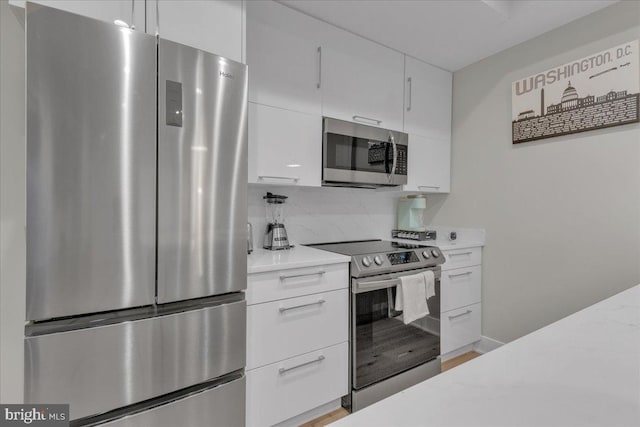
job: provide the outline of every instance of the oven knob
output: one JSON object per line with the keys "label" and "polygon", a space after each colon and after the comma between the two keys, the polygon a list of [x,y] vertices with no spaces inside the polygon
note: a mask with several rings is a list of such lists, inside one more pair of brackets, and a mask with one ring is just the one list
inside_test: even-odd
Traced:
{"label": "oven knob", "polygon": [[429,252],[425,250],[426,251],[422,251],[422,254],[425,259],[429,259],[430,257],[430,256]]}
{"label": "oven knob", "polygon": [[364,256],[362,260],[362,264],[366,267],[369,267],[371,264],[371,258],[368,256]]}
{"label": "oven knob", "polygon": [[382,265],[383,261],[381,257],[378,255],[377,254],[374,258],[374,261],[378,266]]}
{"label": "oven knob", "polygon": [[439,252],[437,250],[433,249],[431,252],[434,257],[438,257],[439,256]]}

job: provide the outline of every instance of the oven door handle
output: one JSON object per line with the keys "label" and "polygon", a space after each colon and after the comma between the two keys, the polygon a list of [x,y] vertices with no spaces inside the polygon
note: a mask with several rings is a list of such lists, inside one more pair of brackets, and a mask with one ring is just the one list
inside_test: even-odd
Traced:
{"label": "oven door handle", "polygon": [[400,285],[400,279],[396,278],[381,280],[371,281],[366,281],[356,282],[354,289],[355,293],[368,291],[380,289],[388,288]]}
{"label": "oven door handle", "polygon": [[367,292],[380,289],[390,288],[401,284],[400,277],[407,275],[416,274],[430,270],[434,272],[436,282],[439,282],[441,278],[441,269],[438,265],[437,267],[414,270],[408,271],[403,274],[395,274],[391,277],[387,276],[385,279],[377,280],[369,280],[362,278],[353,280],[351,290],[352,288],[352,293],[358,293]]}

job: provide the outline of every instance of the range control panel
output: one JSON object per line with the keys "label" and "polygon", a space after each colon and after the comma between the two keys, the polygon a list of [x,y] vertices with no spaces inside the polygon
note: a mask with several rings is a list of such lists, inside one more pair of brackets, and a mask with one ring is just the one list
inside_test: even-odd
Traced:
{"label": "range control panel", "polygon": [[387,256],[392,266],[393,265],[404,264],[418,262],[420,261],[418,257],[414,251],[409,251],[407,252],[399,252],[387,254]]}
{"label": "range control panel", "polygon": [[404,245],[406,250],[382,253],[374,253],[367,255],[356,255],[352,257],[351,268],[351,273],[352,277],[359,277],[390,272],[409,270],[428,267],[433,267],[441,264],[445,261],[444,257],[437,247],[431,247],[415,245]]}

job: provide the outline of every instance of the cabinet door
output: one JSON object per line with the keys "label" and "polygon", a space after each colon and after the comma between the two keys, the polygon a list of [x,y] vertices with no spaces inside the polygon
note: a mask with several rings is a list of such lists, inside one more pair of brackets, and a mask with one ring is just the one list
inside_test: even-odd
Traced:
{"label": "cabinet door", "polygon": [[403,187],[405,191],[417,191],[429,193],[448,193],[450,190],[450,164],[451,148],[450,139],[438,139],[409,134],[409,141],[408,170],[407,184]]}
{"label": "cabinet door", "polygon": [[320,69],[320,44],[319,35],[326,24],[316,20],[275,2],[267,1],[249,1],[247,5],[247,63],[250,67],[249,90],[249,101],[257,103],[321,115],[321,92],[319,87]]}
{"label": "cabinet door", "polygon": [[306,114],[258,104],[249,103],[249,144],[248,167],[248,183],[268,183],[284,185],[294,185],[321,186],[322,117],[318,115]]}
{"label": "cabinet door", "polygon": [[321,54],[321,86],[323,98],[323,115],[343,120],[353,121],[394,130],[401,130],[403,118],[403,82],[404,74],[402,54],[344,31],[331,27],[326,32]]}
{"label": "cabinet door", "polygon": [[451,133],[452,73],[430,65],[405,55],[405,97],[404,132],[440,140],[449,140]]}
{"label": "cabinet door", "polygon": [[[89,1],[67,0],[29,0],[33,3],[38,3],[43,5],[88,17],[113,23],[114,21],[119,20],[123,21],[130,25],[133,23],[138,31],[145,31],[145,0],[95,0]],[[24,8],[26,0],[12,0],[8,3],[15,6]]]}
{"label": "cabinet door", "polygon": [[241,0],[214,0],[208,1],[178,0],[152,0],[147,2],[147,32],[153,33],[157,32],[161,38],[183,44],[241,62],[242,58],[243,28],[243,8]]}

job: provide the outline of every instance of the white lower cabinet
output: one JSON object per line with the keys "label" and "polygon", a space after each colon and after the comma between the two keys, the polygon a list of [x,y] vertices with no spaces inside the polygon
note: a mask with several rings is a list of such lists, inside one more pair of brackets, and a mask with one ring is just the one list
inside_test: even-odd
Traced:
{"label": "white lower cabinet", "polygon": [[247,426],[252,427],[270,426],[310,410],[346,394],[348,390],[348,341],[336,345],[288,359],[256,369],[247,372]]}
{"label": "white lower cabinet", "polygon": [[340,263],[307,267],[286,269],[250,274],[248,276],[246,299],[249,306],[265,302],[281,300],[335,290],[348,288],[348,263]]}
{"label": "white lower cabinet", "polygon": [[462,306],[473,304],[481,301],[481,266],[476,266],[466,267],[443,271],[441,278],[441,289],[445,290],[441,296],[441,311],[446,312]]}
{"label": "white lower cabinet", "polygon": [[479,246],[474,248],[455,249],[443,251],[443,254],[445,258],[445,263],[443,266],[443,270],[448,270],[461,267],[481,265],[482,259],[482,250]]}
{"label": "white lower cabinet", "polygon": [[481,304],[477,303],[469,306],[456,309],[441,314],[441,353],[445,354],[465,346],[479,340],[481,335]]}
{"label": "white lower cabinet", "polygon": [[[441,250],[446,260],[442,267],[440,290],[441,298],[441,353],[446,361],[448,353],[452,353],[481,339],[481,328],[482,248],[478,247],[469,248]],[[457,355],[453,353],[449,357]]]}
{"label": "white lower cabinet", "polygon": [[247,296],[247,368],[246,410],[247,426],[256,427],[271,426],[298,416],[339,399],[348,393],[348,349],[349,297],[348,262],[296,268],[285,268],[248,275]]}
{"label": "white lower cabinet", "polygon": [[248,340],[251,344],[252,351],[247,354],[247,369],[251,369],[281,360],[293,354],[301,354],[318,348],[332,345],[339,341],[348,341],[348,329],[344,326],[348,324],[348,289],[335,291],[260,304],[249,306],[247,310],[248,322]]}

